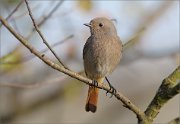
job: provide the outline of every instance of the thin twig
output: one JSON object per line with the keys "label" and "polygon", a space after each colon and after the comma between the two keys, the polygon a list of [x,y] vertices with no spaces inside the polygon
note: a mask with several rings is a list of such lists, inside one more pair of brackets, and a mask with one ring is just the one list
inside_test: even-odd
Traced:
{"label": "thin twig", "polygon": [[[35,56],[31,54],[31,55],[24,57],[23,60],[19,61],[5,61],[4,62],[5,58],[1,58],[0,60],[0,64],[5,64],[3,65],[12,64],[23,64],[21,63],[27,62],[31,60],[36,57],[37,56]],[[75,36],[71,35],[69,35],[69,36],[59,42],[57,42],[51,45],[51,48],[55,47],[64,43]],[[39,52],[44,53],[46,52],[50,49],[47,48],[44,49]],[[11,54],[13,53],[8,53]]]}
{"label": "thin twig", "polygon": [[23,0],[21,0],[14,10],[12,11],[6,19],[7,20],[15,13],[22,4],[23,2]]}
{"label": "thin twig", "polygon": [[132,49],[131,48],[130,46],[131,46],[136,43],[138,42],[141,37],[145,32],[145,31],[149,26],[150,28],[150,25],[154,24],[155,21],[160,17],[161,17],[162,13],[163,15],[165,11],[170,7],[171,7],[171,5],[175,2],[173,1],[164,1],[160,7],[154,12],[149,14],[148,16],[144,21],[143,23],[139,23],[141,24],[137,27],[139,27],[137,30],[135,35],[123,45],[123,51],[127,49],[128,48]]}
{"label": "thin twig", "polygon": [[139,29],[135,35],[131,38],[130,39],[129,41],[123,44],[123,50],[127,49],[128,47],[131,48],[129,47],[136,43],[139,39],[140,35],[141,37],[145,30],[145,27],[143,27]]}
{"label": "thin twig", "polygon": [[[17,6],[15,8],[6,18],[7,22],[9,20],[11,16],[15,13],[22,4],[24,0],[21,0]],[[3,24],[0,24],[0,29],[2,25]]]}
{"label": "thin twig", "polygon": [[59,3],[45,16],[43,16],[43,19],[36,25],[39,27],[43,24],[44,24],[47,19],[51,17],[56,10],[61,6],[64,1],[65,0],[63,0],[59,1]]}
{"label": "thin twig", "polygon": [[[48,58],[39,52],[33,47],[29,44],[27,40],[15,32],[13,28],[8,24],[6,20],[4,20],[0,15],[0,19],[3,24],[17,39],[28,49],[29,49],[31,53],[32,53],[40,59],[45,63],[50,66],[54,69],[67,75],[68,75],[73,78],[85,83],[85,84],[89,85],[93,85],[92,80],[89,79],[74,72],[56,64],[53,62]],[[104,84],[100,84],[97,86],[96,87],[104,90],[107,91],[112,94],[119,100],[128,108],[136,114],[138,119],[141,120],[143,120],[145,117],[144,113],[140,111],[140,109],[133,104],[130,100],[121,93],[117,91],[115,94],[112,89],[110,91],[110,87],[107,85],[103,83]]]}
{"label": "thin twig", "polygon": [[[16,21],[13,17],[12,15],[12,17],[10,16],[12,20],[13,27],[15,28],[18,33],[20,33],[20,32],[16,23]],[[5,7],[8,12],[10,12],[9,8],[7,8],[9,7],[5,5],[6,7]],[[7,21],[9,20],[7,19],[6,19]],[[15,11],[14,10],[14,12],[15,12]],[[2,24],[1,25],[2,27]]]}
{"label": "thin twig", "polygon": [[[40,27],[53,15],[58,9],[62,4],[64,1],[64,0],[60,1],[59,2],[46,16],[42,17],[44,19],[40,19],[42,20],[38,23],[37,24],[38,27]],[[32,30],[32,32],[30,32],[26,38],[28,39],[31,38],[31,37],[34,33],[35,29],[34,27]],[[31,10],[32,12],[32,9]]]}
{"label": "thin twig", "polygon": [[47,46],[56,58],[64,68],[68,69],[68,67],[66,67],[60,59],[52,49],[44,37],[37,25],[34,18],[33,18],[31,10],[27,1],[28,0],[25,0],[26,5],[31,19],[36,30],[42,39],[44,44]]}
{"label": "thin twig", "polygon": [[[3,62],[4,59],[2,57],[0,60],[0,64],[20,64],[28,61],[36,57],[37,56],[31,55],[30,56],[26,56],[22,61],[9,61]],[[40,23],[39,27],[43,25],[53,14],[60,6],[64,1],[64,0],[60,1],[59,2],[48,14],[49,15],[47,15],[43,18],[44,19],[40,21],[41,25]],[[59,42],[57,42],[51,46],[52,47],[50,48],[55,47],[59,45],[62,44],[66,41],[75,36],[71,35],[70,35],[63,40]],[[27,41],[33,34],[35,30],[31,30],[33,31],[26,37]],[[17,7],[16,7],[14,11],[13,9],[13,13],[19,8],[22,3],[21,4],[19,3]],[[49,49],[47,48],[41,51],[39,52],[43,53],[48,51]],[[10,15],[5,19],[7,20],[11,17]],[[33,8],[33,9],[37,8],[37,6]],[[27,11],[25,14],[26,14],[29,12]],[[20,1],[22,2],[25,0]],[[11,54],[13,53],[8,53]],[[12,13],[11,15],[13,15]]]}
{"label": "thin twig", "polygon": [[[28,14],[28,11],[26,11],[22,12],[22,13],[18,15],[14,15],[14,19],[18,20],[19,19],[20,19]],[[35,10],[39,8],[40,7],[40,3],[37,4],[32,7],[31,6],[31,10]],[[12,19],[8,20],[11,21],[11,20]],[[23,0],[23,1],[24,1],[25,0]]]}
{"label": "thin twig", "polygon": [[[51,48],[56,47],[59,45],[63,44],[64,43],[75,36],[71,35],[69,35],[69,36],[59,42],[57,42],[51,45]],[[31,55],[29,56],[27,56],[24,60],[23,62],[26,62],[36,57],[37,56]],[[44,49],[39,52],[44,53],[50,50],[47,48],[46,48]]]}

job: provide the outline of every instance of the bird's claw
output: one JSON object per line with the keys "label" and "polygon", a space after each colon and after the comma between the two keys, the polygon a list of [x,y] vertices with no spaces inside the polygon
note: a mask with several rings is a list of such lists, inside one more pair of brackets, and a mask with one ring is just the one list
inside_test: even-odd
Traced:
{"label": "bird's claw", "polygon": [[109,86],[110,87],[109,91],[106,92],[106,97],[110,90],[111,91],[112,89],[112,93],[110,97],[111,99],[114,93],[115,95],[117,91],[116,90],[110,83]]}
{"label": "bird's claw", "polygon": [[92,85],[94,88],[98,86],[98,82],[96,80],[92,80]]}

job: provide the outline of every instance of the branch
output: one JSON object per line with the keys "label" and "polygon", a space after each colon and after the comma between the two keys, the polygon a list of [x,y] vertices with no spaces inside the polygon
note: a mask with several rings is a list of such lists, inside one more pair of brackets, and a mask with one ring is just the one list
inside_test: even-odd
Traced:
{"label": "branch", "polygon": [[[68,36],[59,42],[57,42],[55,43],[50,46],[51,48],[55,47],[64,43],[70,39],[74,37],[74,35],[70,35]],[[36,57],[33,55],[29,55],[31,56],[28,56],[24,59],[26,60],[22,62],[26,62]],[[47,48],[44,49],[39,52],[44,53],[46,52],[50,49]]]}
{"label": "branch", "polygon": [[146,118],[145,121],[141,122],[142,123],[152,123],[154,118],[156,117],[160,110],[163,106],[166,103],[176,95],[179,93],[180,93],[180,66],[176,68],[168,77],[164,79],[155,96],[145,111]]}
{"label": "branch", "polygon": [[[23,11],[25,12],[19,13],[19,14],[14,16],[15,21],[16,20],[20,19],[28,14],[28,11]],[[40,3],[38,3],[32,7],[31,10],[35,10],[40,7]],[[10,19],[9,21],[11,21]],[[24,0],[23,1],[24,3]]]}
{"label": "branch", "polygon": [[[88,85],[93,85],[92,80],[91,80],[80,75],[79,74],[67,69],[62,66],[60,66],[57,64],[56,64],[53,62],[43,54],[42,54],[29,44],[26,39],[21,36],[15,32],[13,28],[6,22],[8,21],[4,20],[0,15],[0,20],[7,29],[22,43],[26,48],[30,50],[30,52],[37,56],[40,59],[45,63],[54,69],[65,74],[70,76],[71,77],[80,81]],[[107,91],[112,94],[119,100],[128,108],[136,114],[138,119],[141,120],[143,120],[145,117],[144,113],[140,111],[140,109],[136,106],[126,97],[121,93],[117,91],[115,94],[112,89],[110,91],[110,87],[107,85],[103,83],[104,84],[100,84],[97,86],[96,87],[104,90]]]}
{"label": "branch", "polygon": [[169,122],[168,124],[180,124],[180,117],[178,117],[174,119]]}
{"label": "branch", "polygon": [[[16,21],[12,15],[15,13],[22,3],[20,3],[24,1],[21,1],[17,6],[10,14],[6,19],[8,21],[11,16],[12,24],[13,25],[12,28],[13,26],[18,33],[20,32],[16,23]],[[6,8],[7,12],[10,12],[10,10],[8,6],[6,4],[5,6],[5,10]],[[1,23],[0,28],[2,25]]]}
{"label": "branch", "polygon": [[[60,2],[51,10],[50,11],[47,15],[43,15],[41,18],[41,22],[40,20],[37,24],[38,27],[41,27],[50,17],[54,14],[57,9],[58,11],[58,9],[62,4],[64,1],[65,0],[60,0],[62,1],[58,1]],[[27,36],[28,39],[32,36],[34,31],[35,31],[35,28],[33,28],[31,33]],[[47,13],[46,11],[45,13]],[[32,9],[31,8],[31,10],[32,10]]]}
{"label": "branch", "polygon": [[[21,64],[29,61],[36,57],[37,56],[32,55],[32,54],[23,58],[23,60],[19,61],[5,61],[6,58],[14,52],[14,50],[5,56],[1,58],[0,59],[0,64],[5,64],[3,65],[12,64]],[[59,42],[57,42],[51,45],[51,48],[55,47],[64,43],[68,40],[74,37],[74,35],[70,35],[68,36]],[[41,49],[40,53],[44,53],[48,51],[50,49],[46,48],[42,50]],[[17,49],[16,47],[15,51]]]}
{"label": "branch", "polygon": [[45,16],[43,16],[43,19],[36,25],[39,27],[43,24],[44,24],[45,21],[52,16],[55,11],[61,6],[64,1],[65,0],[63,0],[59,1],[59,3]]}
{"label": "branch", "polygon": [[[23,2],[23,0],[21,0],[14,10],[6,17],[7,22],[10,18],[18,9],[22,4]],[[3,24],[0,24],[0,29],[2,25]]]}
{"label": "branch", "polygon": [[31,10],[27,1],[28,0],[25,0],[26,5],[31,19],[35,28],[37,32],[40,36],[43,41],[43,42],[50,50],[56,58],[64,68],[68,69],[69,68],[65,66],[57,55],[52,49],[45,38],[44,37],[37,25],[34,18],[33,18]]}
{"label": "branch", "polygon": [[161,17],[168,8],[172,6],[171,5],[175,2],[173,1],[164,1],[160,7],[154,12],[149,15],[145,18],[144,22],[141,23],[138,27],[139,27],[136,32],[135,35],[132,36],[123,46],[123,52],[128,48],[132,49],[131,48],[130,46],[131,46],[139,41],[139,40],[147,28],[151,25],[160,17]]}
{"label": "branch", "polygon": [[123,50],[127,49],[128,48],[129,48],[139,40],[140,36],[142,36],[142,35],[146,29],[145,25],[144,27],[140,28],[132,38],[129,39],[131,40],[129,40],[124,44],[123,45]]}

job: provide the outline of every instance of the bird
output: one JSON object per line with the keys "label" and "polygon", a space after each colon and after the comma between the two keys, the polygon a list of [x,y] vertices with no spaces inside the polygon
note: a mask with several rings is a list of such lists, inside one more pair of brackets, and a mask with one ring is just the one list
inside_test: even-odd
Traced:
{"label": "bird", "polygon": [[[94,85],[102,84],[105,78],[107,80],[110,87],[111,88],[115,91],[116,91],[114,87],[111,85],[106,76],[112,73],[115,68],[117,68],[122,56],[122,43],[117,33],[115,26],[111,20],[105,17],[96,17],[89,22],[91,23],[85,23],[84,25],[90,28],[90,32],[91,34],[89,38],[87,40],[84,46],[83,51],[83,61],[85,73],[87,77],[91,79],[94,83]],[[88,94],[86,102],[85,109],[88,113],[90,111],[93,113],[95,113],[97,109],[97,106],[99,89],[94,86],[89,86]]]}

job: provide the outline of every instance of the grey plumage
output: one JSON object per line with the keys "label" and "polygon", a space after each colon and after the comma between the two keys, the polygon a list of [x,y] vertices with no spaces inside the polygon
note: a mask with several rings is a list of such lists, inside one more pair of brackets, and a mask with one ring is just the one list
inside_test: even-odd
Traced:
{"label": "grey plumage", "polygon": [[118,38],[117,33],[113,23],[109,20],[105,18],[96,18],[92,21],[97,21],[97,25],[98,24],[102,23],[106,29],[106,30],[91,29],[91,35],[86,42],[84,46],[83,53],[84,65],[85,71],[88,77],[92,79],[101,78],[99,77],[104,77],[112,72],[116,67],[120,61],[121,58],[122,44],[119,37]]}
{"label": "grey plumage", "polygon": [[[102,17],[100,18],[96,18],[92,20],[91,20],[90,24],[84,24],[89,27],[90,27],[91,35],[87,40],[84,46],[83,53],[84,67],[87,77],[98,82],[98,84],[103,83],[105,76],[109,74],[116,68],[119,63],[121,58],[122,44],[119,37],[118,37],[116,29],[113,23],[109,19]],[[85,108],[87,112],[89,111],[93,112],[96,112],[98,97],[98,93],[99,89],[90,86],[89,88],[87,100]]]}

